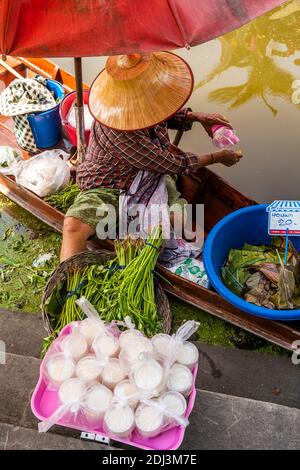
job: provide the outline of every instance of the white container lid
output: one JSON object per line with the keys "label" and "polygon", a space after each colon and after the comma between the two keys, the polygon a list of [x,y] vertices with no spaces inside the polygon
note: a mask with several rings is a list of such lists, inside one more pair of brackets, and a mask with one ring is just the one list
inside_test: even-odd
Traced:
{"label": "white container lid", "polygon": [[190,368],[194,367],[198,362],[199,358],[199,352],[197,348],[193,343],[187,341],[183,343],[183,344],[179,346],[178,351],[176,356],[176,360],[177,362]]}
{"label": "white container lid", "polygon": [[99,334],[94,340],[92,346],[92,348],[95,353],[100,355],[104,357],[115,357],[118,355],[119,351],[119,343],[118,338],[112,335],[108,334]]}
{"label": "white container lid", "polygon": [[72,378],[68,380],[64,382],[63,382],[59,389],[58,395],[60,400],[62,404],[67,404],[71,403],[78,402],[78,403],[82,401],[85,393],[86,392],[86,388],[84,384],[80,379],[76,378]]}
{"label": "white container lid", "polygon": [[82,357],[87,353],[88,347],[87,342],[84,336],[79,333],[71,333],[64,338],[61,343],[61,348],[65,353],[70,355],[71,356],[76,360],[80,359]]}
{"label": "white container lid", "polygon": [[134,413],[131,407],[127,406],[114,406],[109,409],[105,414],[104,420],[105,426],[109,433],[120,437],[124,437],[128,436],[131,432],[134,426]]}
{"label": "white container lid", "polygon": [[50,382],[57,383],[59,384],[69,379],[75,375],[75,363],[71,357],[67,357],[62,353],[58,353],[49,357],[45,367],[46,376]]}
{"label": "white container lid", "polygon": [[160,400],[165,407],[166,407],[166,411],[172,415],[179,416],[183,416],[185,413],[187,408],[187,404],[185,398],[181,393],[172,391],[168,391],[163,394],[160,398]]}
{"label": "white container lid", "polygon": [[[129,380],[123,380],[116,385],[114,390],[114,394],[115,398],[120,400],[125,399],[133,395],[138,394],[138,390],[135,384],[133,383]],[[131,406],[135,407],[138,403],[139,399],[137,398],[130,398],[128,401],[129,406]]]}
{"label": "white container lid", "polygon": [[154,349],[154,350],[158,357],[163,359],[166,355],[171,338],[169,335],[161,333],[156,335],[152,337],[152,342]]}
{"label": "white container lid", "polygon": [[168,390],[172,391],[176,391],[183,394],[184,396],[188,396],[191,392],[193,381],[193,377],[191,372],[189,368],[180,364],[174,364],[171,368],[167,382],[167,386]]}
{"label": "white container lid", "polygon": [[96,384],[89,390],[88,390],[85,396],[85,406],[88,410],[97,414],[101,414],[107,411],[111,405],[113,397],[113,393],[108,388],[101,384]]}
{"label": "white container lid", "polygon": [[164,422],[164,417],[163,413],[156,408],[145,404],[141,404],[137,409],[135,415],[135,421],[137,429],[140,434],[145,437],[153,437],[161,432]]}
{"label": "white container lid", "polygon": [[88,355],[79,360],[79,361],[76,366],[76,376],[87,382],[100,380],[100,377],[103,370],[103,367],[97,358],[93,355]]}
{"label": "white container lid", "polygon": [[140,390],[147,391],[157,390],[161,386],[163,379],[163,369],[161,365],[157,361],[153,359],[146,359],[145,361],[141,361],[139,365],[137,365],[134,371],[133,376],[133,380],[135,384]]}

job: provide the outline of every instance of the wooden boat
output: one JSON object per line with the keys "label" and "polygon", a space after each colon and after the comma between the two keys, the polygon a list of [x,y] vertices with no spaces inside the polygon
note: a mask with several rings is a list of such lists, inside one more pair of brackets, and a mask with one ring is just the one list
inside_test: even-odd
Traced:
{"label": "wooden boat", "polygon": [[[215,292],[201,287],[168,271],[165,267],[159,266],[159,271],[170,282],[164,284],[165,290],[178,298],[203,310],[289,350],[293,350],[292,343],[296,340],[300,340],[300,322],[287,323],[272,321],[252,316],[235,308]],[[200,203],[205,204],[205,231],[207,232],[222,218],[227,214],[243,207],[255,204],[255,202],[242,194],[221,178],[208,169],[203,169],[189,179],[188,194],[185,180],[181,181],[181,191],[190,203]],[[52,78],[61,82],[67,93],[75,89],[75,79],[71,74],[50,61],[45,59],[9,58],[4,66],[0,66],[0,92],[15,78],[15,71],[24,76],[31,77],[38,73],[48,78]],[[12,177],[0,175],[0,191],[10,199],[57,231],[61,232],[64,216],[61,212],[51,206],[30,191],[16,184]],[[13,132],[13,121],[9,118],[0,115],[0,144],[18,148]],[[93,240],[88,248],[95,249],[100,246],[112,249],[112,242]],[[23,158],[28,158],[27,154],[23,151]]]}

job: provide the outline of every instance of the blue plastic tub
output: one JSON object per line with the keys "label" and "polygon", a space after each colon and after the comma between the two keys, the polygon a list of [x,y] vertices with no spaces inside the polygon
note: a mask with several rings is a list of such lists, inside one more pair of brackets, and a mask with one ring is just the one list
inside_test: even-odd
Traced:
{"label": "blue plastic tub", "polygon": [[[36,145],[40,149],[52,147],[60,141],[61,137],[61,121],[59,111],[59,103],[56,106],[46,111],[39,113],[32,113],[28,115],[28,120],[33,133]],[[65,92],[63,86],[58,82],[49,78],[47,81],[47,88],[52,91],[56,100],[59,99],[59,102],[63,99]]]}
{"label": "blue plastic tub", "polygon": [[[268,234],[268,216],[266,210],[267,205],[255,205],[235,211],[221,220],[210,232],[205,243],[203,255],[203,259],[208,278],[213,286],[219,294],[236,307],[250,314],[261,317],[276,320],[295,320],[300,319],[300,309],[286,310],[272,310],[249,303],[239,297],[230,291],[223,283],[221,279],[221,268],[226,262],[230,248],[241,248],[245,242],[256,245],[263,244],[270,244],[271,238]],[[289,237],[297,249],[300,250],[300,237]]]}

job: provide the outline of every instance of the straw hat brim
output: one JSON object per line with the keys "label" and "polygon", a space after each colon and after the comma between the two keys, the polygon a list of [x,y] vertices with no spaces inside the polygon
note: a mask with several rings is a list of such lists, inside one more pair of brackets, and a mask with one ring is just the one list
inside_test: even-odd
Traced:
{"label": "straw hat brim", "polygon": [[92,84],[89,95],[89,109],[94,118],[105,126],[118,130],[131,131],[148,128],[166,120],[176,113],[188,100],[192,92],[194,83],[193,74],[188,64],[180,57],[170,52],[157,52],[150,55],[144,55],[136,65],[123,69],[118,66],[118,55],[109,58],[105,69],[101,71]]}

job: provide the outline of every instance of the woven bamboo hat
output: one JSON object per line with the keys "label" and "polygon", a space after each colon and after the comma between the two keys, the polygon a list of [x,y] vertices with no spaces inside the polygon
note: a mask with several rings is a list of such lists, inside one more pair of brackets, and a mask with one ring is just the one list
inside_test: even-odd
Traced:
{"label": "woven bamboo hat", "polygon": [[150,54],[134,54],[109,57],[106,63],[106,68],[101,71],[91,86],[89,98],[89,108],[94,118],[104,125],[115,129],[127,131],[151,127],[169,118],[181,108],[191,95],[193,87],[193,74],[188,64],[175,54],[168,52],[158,52]]}

